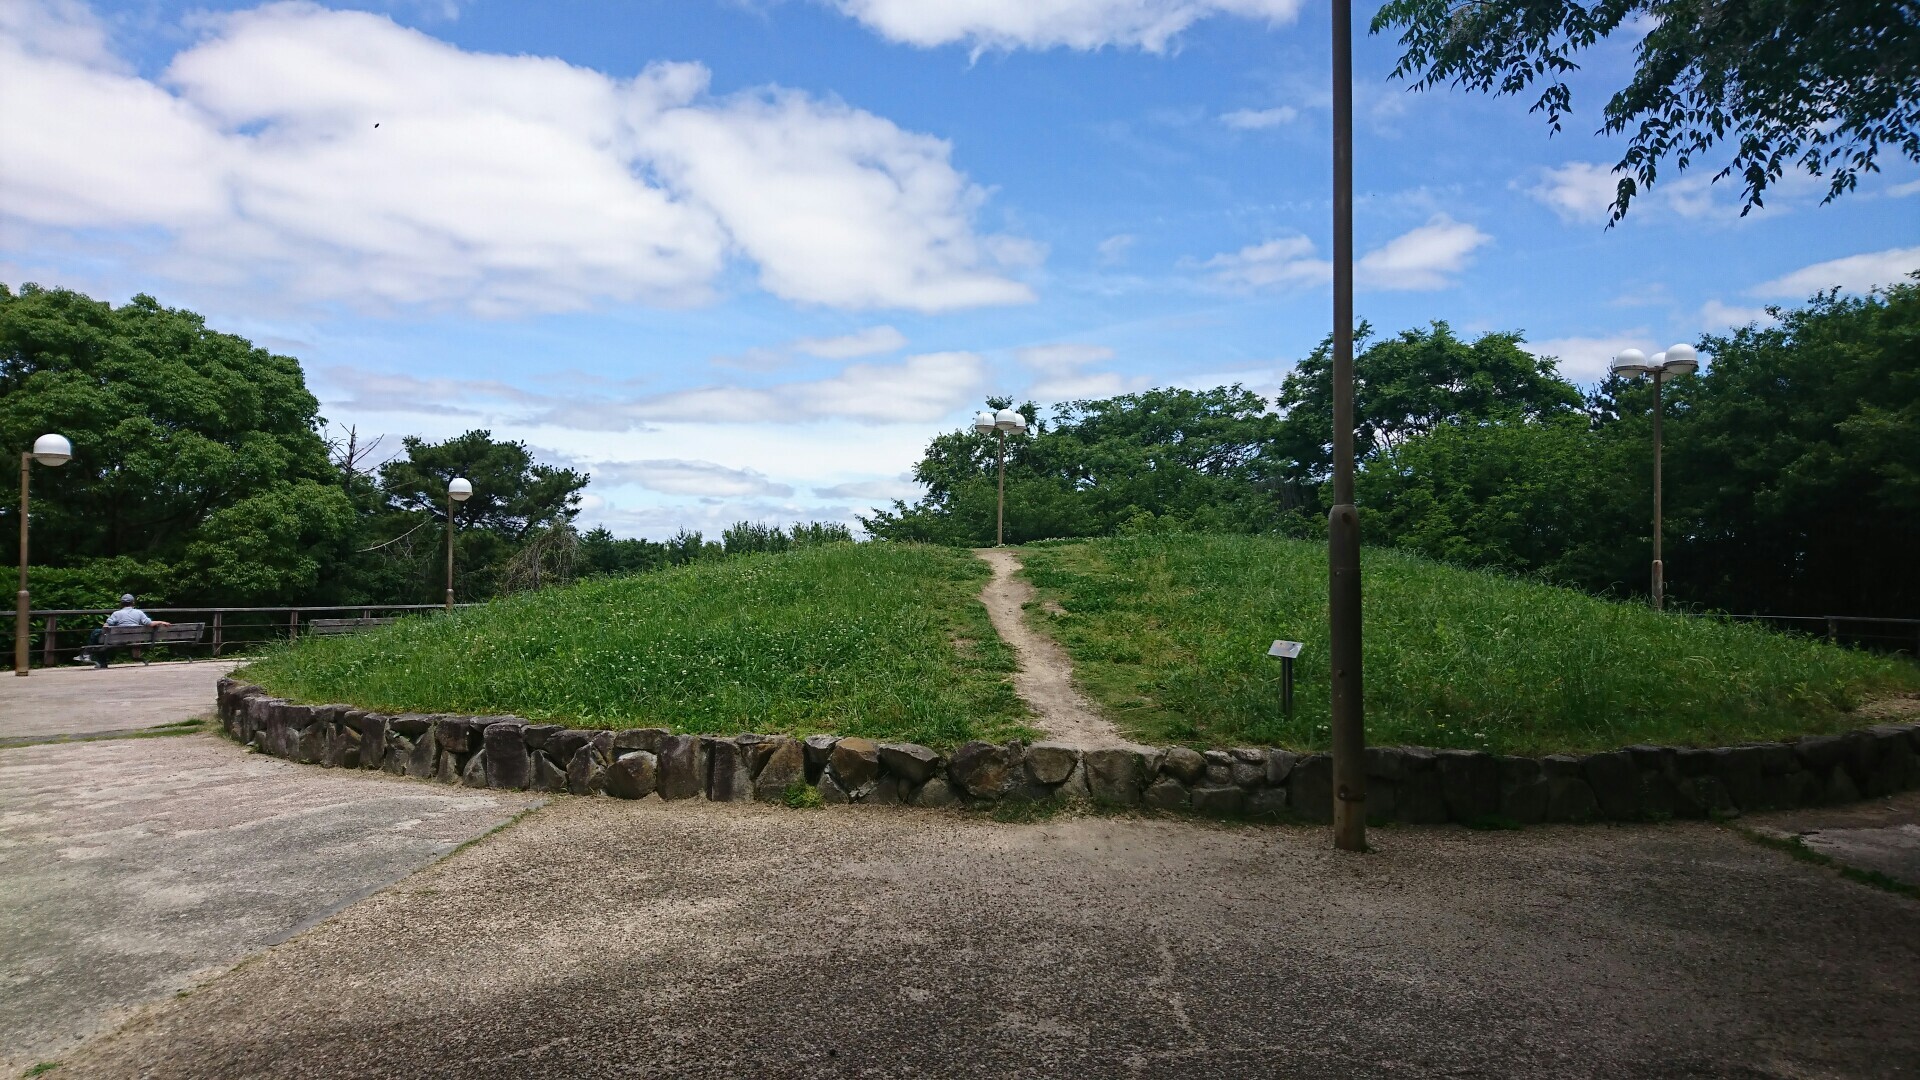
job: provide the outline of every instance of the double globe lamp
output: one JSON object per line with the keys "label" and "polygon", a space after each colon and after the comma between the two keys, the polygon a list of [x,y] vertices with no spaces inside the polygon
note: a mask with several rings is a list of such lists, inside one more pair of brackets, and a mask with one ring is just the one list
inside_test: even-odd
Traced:
{"label": "double globe lamp", "polygon": [[1625,378],[1651,377],[1653,389],[1652,418],[1653,459],[1653,556],[1651,572],[1651,601],[1655,610],[1663,609],[1664,591],[1664,570],[1662,556],[1662,418],[1661,389],[1664,378],[1693,373],[1698,369],[1698,356],[1694,347],[1681,342],[1649,358],[1638,349],[1628,349],[1614,357],[1610,365],[1613,374]]}
{"label": "double globe lamp", "polygon": [[29,482],[31,465],[36,462],[46,467],[59,467],[72,458],[72,444],[63,435],[48,433],[36,439],[31,450],[21,453],[19,520],[19,572],[14,640],[15,675],[23,677],[29,675],[29,599],[28,578],[29,524]]}
{"label": "double globe lamp", "polygon": [[998,433],[998,488],[996,530],[996,546],[1004,545],[1005,465],[1006,436],[1010,434],[1024,434],[1028,425],[1023,414],[1010,409],[1001,409],[997,411],[982,411],[976,414],[973,423],[974,430],[981,435]]}

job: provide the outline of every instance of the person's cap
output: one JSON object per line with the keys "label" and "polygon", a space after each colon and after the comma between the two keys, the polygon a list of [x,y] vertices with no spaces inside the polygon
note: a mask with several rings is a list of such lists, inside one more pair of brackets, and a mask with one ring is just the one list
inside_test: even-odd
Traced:
{"label": "person's cap", "polygon": [[120,602],[123,604],[130,604],[134,603],[136,599],[133,594],[123,594],[120,598]]}

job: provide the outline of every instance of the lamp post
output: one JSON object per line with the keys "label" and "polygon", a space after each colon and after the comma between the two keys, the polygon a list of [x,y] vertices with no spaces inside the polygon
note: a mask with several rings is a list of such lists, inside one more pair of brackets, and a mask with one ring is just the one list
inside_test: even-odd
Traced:
{"label": "lamp post", "polygon": [[455,522],[454,515],[456,504],[466,501],[474,491],[469,481],[462,477],[454,477],[449,481],[448,498],[445,610],[450,613],[454,604],[454,532]]}
{"label": "lamp post", "polygon": [[50,468],[65,464],[72,456],[71,442],[62,435],[50,433],[36,439],[31,450],[22,452],[20,460],[19,547],[19,571],[14,642],[14,663],[16,676],[29,676],[28,630],[30,601],[28,583],[29,535],[29,487],[30,467],[33,461]]}
{"label": "lamp post", "polygon": [[1329,554],[1329,611],[1330,711],[1334,841],[1339,850],[1366,851],[1366,790],[1364,716],[1362,689],[1362,598],[1360,576],[1360,530],[1354,491],[1353,235],[1353,100],[1351,0],[1331,0],[1331,30],[1333,169],[1333,220],[1332,495],[1328,524]]}
{"label": "lamp post", "polygon": [[1011,409],[1002,409],[992,412],[982,410],[975,416],[973,425],[976,432],[981,434],[998,433],[998,484],[996,538],[996,546],[1004,546],[1005,462],[1006,437],[1009,433],[1020,434],[1026,431],[1026,421],[1024,415]]}
{"label": "lamp post", "polygon": [[1638,349],[1627,349],[1612,359],[1610,367],[1613,373],[1626,378],[1651,377],[1653,389],[1652,422],[1653,457],[1653,518],[1651,584],[1652,607],[1663,611],[1664,593],[1664,569],[1662,557],[1662,409],[1661,390],[1663,380],[1673,376],[1696,372],[1698,365],[1697,351],[1690,345],[1680,343],[1649,359]]}

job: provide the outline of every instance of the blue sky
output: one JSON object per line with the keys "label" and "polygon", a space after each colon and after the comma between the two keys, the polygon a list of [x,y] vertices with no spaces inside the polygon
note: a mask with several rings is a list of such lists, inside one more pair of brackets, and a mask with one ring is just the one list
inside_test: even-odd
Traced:
{"label": "blue sky", "polygon": [[[368,434],[445,436],[481,426],[595,473],[583,521],[649,537],[752,520],[841,519],[914,488],[904,477],[926,442],[996,392],[1046,402],[1153,386],[1240,382],[1267,394],[1330,327],[1327,25],[1322,7],[1285,0],[641,0],[625,3],[119,4],[13,0],[0,19],[0,282],[68,285],[118,302],[142,290],[301,360],[330,420]],[[1385,78],[1398,54],[1391,39],[1361,37],[1357,48],[1359,313],[1386,333],[1442,318],[1461,330],[1520,329],[1577,381],[1591,381],[1613,350],[1696,339],[1831,285],[1863,290],[1920,267],[1920,172],[1900,161],[1827,207],[1819,180],[1792,179],[1745,219],[1733,185],[1670,172],[1621,227],[1603,228],[1621,141],[1591,135],[1603,97],[1626,76],[1632,42],[1610,42],[1586,57],[1567,130],[1552,138],[1522,100],[1409,91]]]}

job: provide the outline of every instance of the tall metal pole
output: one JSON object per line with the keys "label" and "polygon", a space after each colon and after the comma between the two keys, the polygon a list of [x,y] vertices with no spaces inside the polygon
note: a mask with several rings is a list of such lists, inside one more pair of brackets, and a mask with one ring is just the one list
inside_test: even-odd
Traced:
{"label": "tall metal pole", "polygon": [[1662,372],[1657,369],[1652,372],[1653,398],[1653,517],[1651,585],[1652,605],[1656,611],[1663,610],[1664,577],[1662,555],[1662,424],[1663,412],[1661,394]]}
{"label": "tall metal pole", "polygon": [[456,504],[450,490],[448,498],[446,565],[446,578],[445,611],[452,613],[454,602],[454,514]]}
{"label": "tall metal pole", "polygon": [[28,638],[29,606],[28,570],[29,508],[29,472],[31,456],[29,452],[22,452],[20,473],[19,570],[14,631],[14,666],[16,676],[26,676],[30,674]]}
{"label": "tall metal pole", "polygon": [[1004,498],[1005,476],[1004,465],[1006,438],[1006,431],[998,431],[998,484],[996,546],[1004,546]]}
{"label": "tall metal pole", "polygon": [[1354,427],[1352,170],[1353,166],[1351,0],[1332,0],[1333,158],[1333,294],[1333,504],[1329,516],[1331,723],[1334,798],[1333,817],[1335,847],[1352,852],[1366,849],[1366,789],[1361,664],[1362,644],[1359,522],[1354,499]]}

